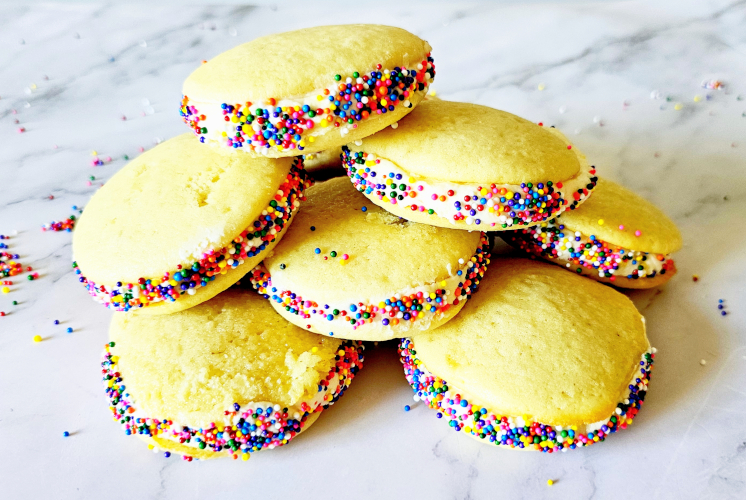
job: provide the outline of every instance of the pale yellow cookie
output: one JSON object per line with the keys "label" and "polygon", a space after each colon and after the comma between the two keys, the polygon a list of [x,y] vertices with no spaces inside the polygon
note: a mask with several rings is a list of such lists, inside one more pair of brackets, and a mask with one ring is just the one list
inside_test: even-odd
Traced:
{"label": "pale yellow cookie", "polygon": [[140,311],[144,313],[163,314],[185,309],[210,299],[236,282],[260,261],[281,237],[304,196],[307,179],[300,159],[253,158],[203,146],[189,134],[183,134],[160,144],[123,167],[92,197],[76,226],[73,238],[74,265],[81,281],[95,300],[117,311]]}
{"label": "pale yellow cookie", "polygon": [[555,451],[589,445],[630,424],[641,406],[646,393],[655,350],[650,347],[645,330],[644,319],[627,297],[612,289],[545,263],[524,259],[496,259],[476,294],[457,317],[434,331],[420,333],[401,342],[400,351],[407,379],[415,390],[417,397],[439,412],[452,428],[473,435],[484,442],[516,448]]}
{"label": "pale yellow cookie", "polygon": [[476,289],[488,262],[488,243],[484,234],[453,230],[409,222],[380,209],[353,188],[346,178],[337,178],[315,185],[307,191],[308,199],[298,214],[294,226],[273,251],[251,275],[251,281],[282,315],[290,321],[315,333],[359,340],[386,340],[437,327],[452,318]]}
{"label": "pale yellow cookie", "polygon": [[158,449],[200,459],[229,455],[239,456],[285,444],[314,421],[320,411],[337,401],[362,365],[362,348],[360,344],[310,334],[279,317],[265,300],[251,291],[233,289],[195,307],[175,314],[154,316],[116,314],[111,321],[110,336],[102,362],[106,390],[114,416],[128,434],[136,434]]}
{"label": "pale yellow cookie", "polygon": [[623,288],[650,288],[667,282],[677,271],[671,254],[681,248],[682,240],[678,228],[659,208],[627,189],[609,180],[599,179],[597,186],[589,200],[575,210],[566,212],[555,219],[535,227],[504,234],[504,239],[515,247],[545,258],[574,272]]}
{"label": "pale yellow cookie", "polygon": [[225,52],[199,67],[184,81],[181,111],[183,119],[204,142],[249,153],[275,157],[300,155],[336,148],[348,142],[368,136],[399,120],[421,101],[436,73],[429,43],[402,29],[388,26],[357,24],[316,27],[261,37]]}
{"label": "pale yellow cookie", "polygon": [[353,184],[373,202],[394,214],[416,222],[457,229],[492,231],[512,230],[538,224],[582,203],[596,184],[595,168],[589,165],[585,157],[557,129],[540,126],[509,113],[484,106],[438,100],[428,100],[396,124],[370,137],[350,143],[343,149],[343,161]]}

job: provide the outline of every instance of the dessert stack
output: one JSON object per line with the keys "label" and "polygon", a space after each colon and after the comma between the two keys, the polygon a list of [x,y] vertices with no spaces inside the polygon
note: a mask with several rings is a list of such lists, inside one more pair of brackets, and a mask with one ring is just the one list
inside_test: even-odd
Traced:
{"label": "dessert stack", "polygon": [[[75,230],[73,248],[76,274],[92,298],[115,311],[102,361],[103,380],[113,417],[128,434],[135,434],[167,457],[176,452],[188,461],[224,456],[246,460],[255,452],[287,444],[342,396],[364,363],[364,342],[397,339],[405,376],[415,394],[452,428],[492,445],[551,453],[588,446],[631,424],[645,398],[656,352],[646,337],[645,322],[630,300],[612,287],[641,288],[663,285],[677,271],[670,255],[682,245],[677,228],[660,210],[626,189],[596,175],[596,167],[559,131],[491,107],[426,98],[436,73],[429,43],[402,29],[374,24],[315,27],[259,38],[221,54],[196,69],[184,83],[180,114],[192,131],[165,142],[125,166],[90,201]],[[341,166],[347,175],[315,183],[303,165],[308,158],[323,175],[325,165]],[[491,259],[489,233],[502,237],[520,252],[508,258]]]}

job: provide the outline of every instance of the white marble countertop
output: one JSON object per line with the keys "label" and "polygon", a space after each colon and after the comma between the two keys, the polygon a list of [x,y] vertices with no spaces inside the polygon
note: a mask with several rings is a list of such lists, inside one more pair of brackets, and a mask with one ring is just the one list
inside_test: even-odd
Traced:
{"label": "white marble countertop", "polygon": [[[746,498],[746,273],[744,217],[746,210],[746,1],[672,2],[503,5],[386,3],[355,10],[340,1],[326,6],[260,7],[160,7],[154,2],[132,6],[68,5],[0,6],[0,234],[10,234],[9,249],[40,274],[37,281],[17,277],[0,299],[0,403],[0,496],[4,498],[229,498],[227,493],[264,498],[580,498]],[[649,335],[659,354],[649,396],[636,424],[600,445],[555,456],[490,448],[453,431],[420,404],[415,404],[391,345],[369,351],[367,365],[344,398],[290,446],[257,454],[247,463],[222,460],[192,464],[154,454],[111,421],[100,381],[99,358],[111,313],[90,300],[71,272],[70,233],[41,232],[42,224],[66,218],[130,157],[186,129],[178,116],[181,82],[201,61],[256,36],[308,26],[345,22],[377,22],[403,26],[431,42],[438,72],[434,87],[441,97],[492,105],[563,129],[606,177],[615,178],[660,205],[680,226],[686,243],[676,258],[679,274],[665,289],[630,293],[648,321]],[[708,91],[701,83],[718,79],[725,89]],[[718,300],[725,300],[728,317],[717,311]],[[92,167],[94,149],[104,164]]]}

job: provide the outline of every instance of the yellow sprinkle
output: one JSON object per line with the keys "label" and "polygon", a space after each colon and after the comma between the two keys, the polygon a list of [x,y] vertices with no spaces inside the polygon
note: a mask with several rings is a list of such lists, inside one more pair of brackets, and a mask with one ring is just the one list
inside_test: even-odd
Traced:
{"label": "yellow sprinkle", "polygon": [[6,294],[10,292],[10,291],[9,287],[6,286],[2,288],[2,293]]}
{"label": "yellow sprinkle", "polygon": [[342,264],[343,266],[347,264],[348,260],[341,260],[339,261],[341,266]]}
{"label": "yellow sprinkle", "polygon": [[317,347],[313,347],[311,350],[312,353],[316,353],[318,350],[318,348]]}
{"label": "yellow sprinkle", "polygon": [[430,95],[432,96],[436,96],[436,92],[435,90],[431,90]]}
{"label": "yellow sprinkle", "polygon": [[245,453],[243,454],[242,455],[242,460],[245,461],[249,460],[250,456],[249,454]]}
{"label": "yellow sprinkle", "polygon": [[679,110],[683,109],[683,104],[679,103],[677,103],[674,107],[675,110]]}
{"label": "yellow sprinkle", "polygon": [[37,87],[37,85],[33,83],[30,86],[31,89],[36,89]]}
{"label": "yellow sprinkle", "polygon": [[550,486],[551,486],[555,483],[554,482],[552,479],[548,479],[547,481],[547,485]]}
{"label": "yellow sprinkle", "polygon": [[604,220],[603,219],[599,219],[598,222],[599,225],[603,225],[604,224]]}
{"label": "yellow sprinkle", "polygon": [[311,143],[315,142],[315,137],[311,136],[310,136],[306,139]]}
{"label": "yellow sprinkle", "polygon": [[543,91],[546,87],[544,83],[540,83],[537,88],[538,88],[539,91]]}
{"label": "yellow sprinkle", "polygon": [[33,341],[38,343],[42,341],[42,337],[40,335],[36,335],[33,337]]}
{"label": "yellow sprinkle", "polygon": [[693,102],[699,102],[703,99],[702,98],[700,95],[696,95],[693,100],[695,101]]}
{"label": "yellow sprinkle", "polygon": [[99,153],[95,150],[94,149],[91,153],[92,156],[97,156],[98,154]]}

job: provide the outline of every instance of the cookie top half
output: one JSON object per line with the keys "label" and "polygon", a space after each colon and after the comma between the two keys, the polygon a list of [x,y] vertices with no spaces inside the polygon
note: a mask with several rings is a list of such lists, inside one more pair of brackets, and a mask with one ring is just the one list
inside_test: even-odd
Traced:
{"label": "cookie top half", "polygon": [[190,288],[181,289],[180,285],[197,279],[199,287],[224,271],[231,270],[244,260],[258,259],[246,267],[253,267],[266,247],[275,241],[299,203],[307,181],[300,160],[288,158],[281,159],[255,158],[201,145],[194,137],[187,133],[164,142],[129,163],[110,179],[90,200],[75,229],[73,241],[73,254],[83,278],[93,293],[116,303],[118,311],[129,302],[122,299],[130,288],[143,297],[155,292],[162,300],[174,294],[163,290],[153,292],[152,287],[168,285],[168,280],[176,280],[177,291],[185,295]]}
{"label": "cookie top half", "polygon": [[415,353],[424,368],[447,383],[452,395],[458,393],[470,403],[486,408],[490,413],[553,425],[567,426],[591,424],[610,418],[629,392],[628,388],[650,347],[645,332],[644,320],[629,299],[611,288],[568,272],[550,264],[521,259],[498,259],[480,285],[480,290],[454,319],[434,331],[413,336]]}
{"label": "cookie top half", "polygon": [[363,140],[348,144],[343,152],[343,160],[353,184],[377,204],[402,217],[422,223],[472,230],[501,230],[534,225],[582,203],[595,185],[595,170],[581,153],[556,129],[540,126],[504,111],[473,104],[433,100],[424,102],[397,124]]}
{"label": "cookie top half", "polygon": [[114,343],[113,353],[132,404],[142,416],[171,420],[190,427],[209,427],[211,422],[225,422],[227,411],[233,412],[235,403],[244,408],[278,405],[301,413],[300,407],[316,398],[320,384],[334,368],[342,341],[312,334],[293,325],[279,316],[266,301],[251,291],[229,290],[196,307],[172,315],[152,316],[114,314],[110,328],[110,338]]}
{"label": "cookie top half", "polygon": [[364,140],[361,146],[349,146],[351,150],[361,150],[389,160],[415,176],[434,180],[460,183],[505,184],[537,183],[549,180],[562,181],[575,177],[581,171],[581,160],[576,152],[566,147],[571,143],[555,129],[544,127],[507,112],[476,104],[437,100],[423,102],[420,108],[398,123],[397,129],[388,128]]}
{"label": "cookie top half", "polygon": [[450,276],[474,255],[480,244],[480,232],[469,233],[413,223],[392,215],[370,203],[368,199],[356,191],[345,178],[335,178],[309,188],[307,199],[294,224],[283,240],[264,261],[275,285],[323,303],[340,303],[386,299],[397,293],[404,293],[417,287]]}
{"label": "cookie top half", "polygon": [[199,67],[184,81],[181,113],[185,121],[202,140],[254,154],[273,156],[295,156],[340,146],[348,141],[372,134],[404,116],[422,99],[435,73],[429,43],[402,29],[383,25],[356,24],[315,27],[261,37],[221,54]]}
{"label": "cookie top half", "polygon": [[569,229],[588,235],[593,235],[602,240],[617,246],[655,254],[670,254],[680,249],[682,245],[682,237],[676,225],[655,205],[624,187],[612,181],[600,178],[592,196],[576,210],[566,212],[556,221]]}

